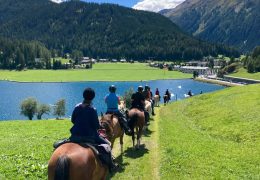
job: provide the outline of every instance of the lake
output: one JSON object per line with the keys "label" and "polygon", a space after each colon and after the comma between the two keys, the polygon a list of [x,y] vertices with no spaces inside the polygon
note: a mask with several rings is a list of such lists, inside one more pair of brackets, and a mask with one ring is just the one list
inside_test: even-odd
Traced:
{"label": "lake", "polygon": [[[28,118],[20,114],[20,105],[23,100],[29,97],[34,97],[41,103],[52,105],[60,99],[64,98],[66,101],[66,117],[70,117],[75,105],[83,100],[82,95],[83,90],[87,87],[91,87],[95,90],[96,94],[93,104],[96,107],[99,114],[106,111],[106,106],[104,102],[104,98],[108,91],[108,87],[113,83],[117,88],[117,95],[123,96],[125,92],[131,88],[137,90],[138,85],[149,85],[154,94],[155,89],[158,88],[160,92],[160,95],[163,95],[167,88],[173,94],[172,101],[177,99],[178,100],[185,98],[184,96],[190,89],[194,95],[198,94],[202,91],[204,93],[215,91],[225,88],[225,87],[217,85],[205,83],[194,81],[190,79],[186,79],[184,80],[156,80],[152,81],[132,82],[79,82],[57,83],[20,83],[16,82],[0,81],[0,120],[22,120]],[[53,115],[43,115],[42,119],[55,118]]]}

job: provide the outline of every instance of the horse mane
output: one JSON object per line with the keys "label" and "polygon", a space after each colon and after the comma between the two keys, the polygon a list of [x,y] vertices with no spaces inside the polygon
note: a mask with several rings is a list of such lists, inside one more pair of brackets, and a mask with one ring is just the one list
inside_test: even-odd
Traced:
{"label": "horse mane", "polygon": [[69,174],[70,164],[70,160],[68,156],[67,155],[63,155],[59,157],[56,164],[55,175],[54,180],[69,180]]}

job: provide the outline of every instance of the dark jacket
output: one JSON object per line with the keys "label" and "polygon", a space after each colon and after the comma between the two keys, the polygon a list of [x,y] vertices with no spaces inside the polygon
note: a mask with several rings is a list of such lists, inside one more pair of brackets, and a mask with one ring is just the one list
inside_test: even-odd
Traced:
{"label": "dark jacket", "polygon": [[99,137],[97,130],[101,127],[100,126],[96,109],[90,105],[88,105],[80,103],[74,109],[71,120],[72,120],[73,126],[70,130],[72,136],[91,137],[95,138]]}
{"label": "dark jacket", "polygon": [[138,108],[142,110],[144,110],[144,105],[145,104],[141,103],[145,101],[145,98],[143,94],[139,92],[137,92],[133,94],[131,98],[132,100],[132,107],[130,108]]}

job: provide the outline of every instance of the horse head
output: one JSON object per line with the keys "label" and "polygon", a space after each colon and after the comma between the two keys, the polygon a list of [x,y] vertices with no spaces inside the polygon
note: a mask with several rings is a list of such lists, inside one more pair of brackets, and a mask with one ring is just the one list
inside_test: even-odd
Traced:
{"label": "horse head", "polygon": [[107,137],[108,135],[109,140],[114,136],[113,123],[113,118],[116,117],[112,114],[106,114],[104,115],[101,113],[100,125],[102,129],[104,129],[106,132]]}

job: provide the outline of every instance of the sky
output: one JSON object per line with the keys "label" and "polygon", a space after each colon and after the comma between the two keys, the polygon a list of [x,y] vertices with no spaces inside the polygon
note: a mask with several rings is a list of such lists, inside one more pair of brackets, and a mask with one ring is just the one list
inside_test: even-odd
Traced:
{"label": "sky", "polygon": [[[163,9],[168,9],[176,7],[179,4],[185,0],[83,0],[87,2],[105,3],[109,3],[118,4],[123,6],[130,7],[135,9],[152,11],[157,12]],[[61,2],[66,0],[51,0],[54,1]]]}

